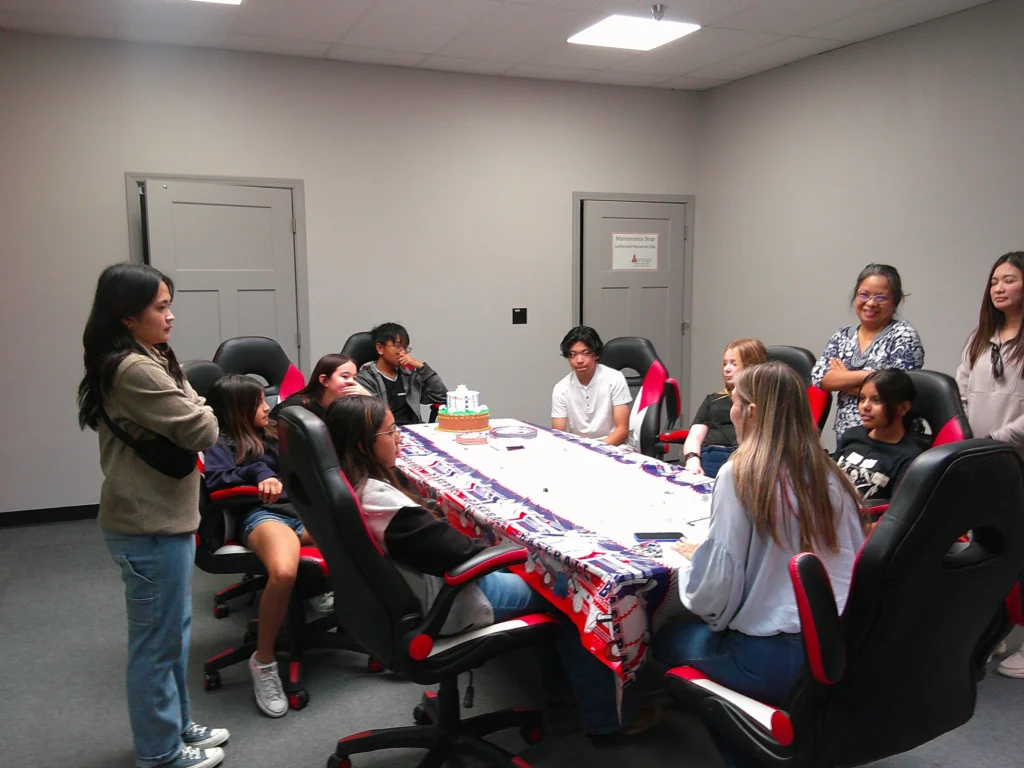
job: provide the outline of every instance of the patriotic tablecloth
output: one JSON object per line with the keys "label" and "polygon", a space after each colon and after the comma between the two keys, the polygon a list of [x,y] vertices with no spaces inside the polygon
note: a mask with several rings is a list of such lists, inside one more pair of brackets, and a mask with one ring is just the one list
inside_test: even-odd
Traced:
{"label": "patriotic tablecloth", "polygon": [[[527,564],[514,569],[578,625],[584,645],[618,674],[621,684],[630,685],[644,658],[654,620],[677,603],[676,569],[681,559],[665,545],[640,545],[633,534],[648,531],[680,531],[697,544],[706,536],[710,511],[711,480],[625,449],[538,426],[536,438],[516,441],[522,448],[498,451],[491,445],[460,445],[453,434],[439,432],[432,423],[403,427],[402,453],[396,466],[424,497],[434,498],[452,523],[471,535],[523,544],[531,551]],[[520,421],[492,418],[492,426],[526,426]],[[509,442],[492,437],[490,443],[502,446]]]}

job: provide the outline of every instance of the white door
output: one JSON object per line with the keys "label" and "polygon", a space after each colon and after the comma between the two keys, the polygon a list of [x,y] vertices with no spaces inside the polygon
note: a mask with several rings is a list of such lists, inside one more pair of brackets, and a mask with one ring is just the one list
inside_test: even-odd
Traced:
{"label": "white door", "polygon": [[671,376],[685,386],[684,354],[685,248],[687,211],[685,203],[629,202],[585,200],[583,206],[582,233],[582,275],[581,310],[583,323],[595,328],[605,341],[618,336],[640,336],[650,340]]}
{"label": "white door", "polygon": [[290,189],[154,179],[144,181],[146,229],[149,263],[175,281],[173,347],[178,359],[211,359],[222,340],[245,335],[265,336],[277,340],[293,363],[298,364],[298,330],[292,201]]}

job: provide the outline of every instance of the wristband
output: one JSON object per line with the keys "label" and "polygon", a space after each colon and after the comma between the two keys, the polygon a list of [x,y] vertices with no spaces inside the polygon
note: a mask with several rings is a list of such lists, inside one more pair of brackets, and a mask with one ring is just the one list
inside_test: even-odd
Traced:
{"label": "wristband", "polygon": [[695,452],[689,452],[684,455],[683,460],[684,465],[692,458],[699,458],[700,454]]}

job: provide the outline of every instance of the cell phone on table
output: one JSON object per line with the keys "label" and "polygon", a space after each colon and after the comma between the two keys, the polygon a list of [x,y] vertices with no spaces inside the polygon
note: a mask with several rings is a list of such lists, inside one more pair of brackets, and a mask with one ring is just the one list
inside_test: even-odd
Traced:
{"label": "cell phone on table", "polygon": [[675,542],[680,540],[683,536],[682,532],[676,531],[666,531],[662,532],[638,532],[634,533],[634,537],[638,542],[643,541],[654,541]]}

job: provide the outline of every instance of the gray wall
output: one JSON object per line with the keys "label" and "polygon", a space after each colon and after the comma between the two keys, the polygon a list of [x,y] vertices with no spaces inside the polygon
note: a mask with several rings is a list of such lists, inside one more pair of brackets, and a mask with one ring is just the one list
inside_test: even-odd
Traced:
{"label": "gray wall", "polygon": [[919,329],[926,348],[926,367],[953,374],[965,339],[975,324],[990,264],[1006,250],[1024,249],[1024,48],[1024,3],[1002,0],[943,19],[849,47],[702,94],[695,237],[692,408],[700,394],[721,385],[715,364],[731,338],[755,334],[767,343],[791,343],[819,352],[834,329],[855,320],[848,304],[858,270],[872,260],[897,266],[910,293],[901,313]]}
{"label": "gray wall", "polygon": [[[340,348],[349,333],[394,318],[410,326],[415,355],[432,363],[451,387],[463,381],[479,390],[495,412],[545,420],[552,386],[566,368],[556,346],[570,323],[571,202],[573,190],[694,194],[696,114],[693,94],[455,75],[277,57],[0,33],[0,248],[4,269],[0,290],[0,320],[6,405],[1,411],[0,511],[95,503],[101,482],[94,434],[77,430],[74,397],[81,370],[81,334],[99,270],[129,255],[124,180],[125,171],[304,179],[313,359]],[[529,325],[511,327],[511,307],[529,307]]]}

